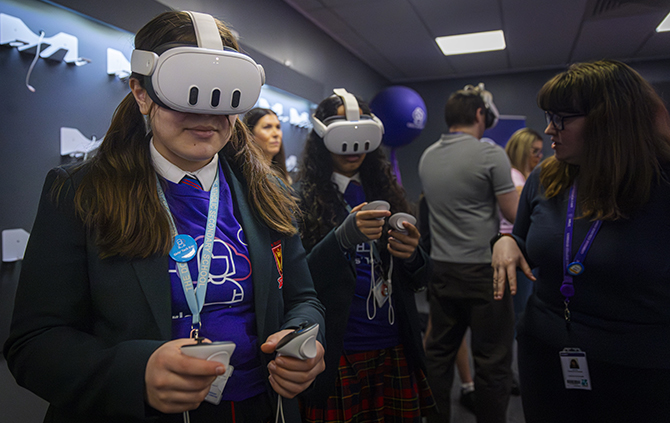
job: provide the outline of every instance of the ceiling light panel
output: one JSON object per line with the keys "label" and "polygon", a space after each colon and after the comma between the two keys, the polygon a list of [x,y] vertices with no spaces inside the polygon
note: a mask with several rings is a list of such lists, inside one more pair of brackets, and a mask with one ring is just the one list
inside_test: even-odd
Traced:
{"label": "ceiling light panel", "polygon": [[491,31],[476,33],[437,37],[435,40],[438,45],[445,56],[500,50],[504,50],[506,46],[503,30]]}

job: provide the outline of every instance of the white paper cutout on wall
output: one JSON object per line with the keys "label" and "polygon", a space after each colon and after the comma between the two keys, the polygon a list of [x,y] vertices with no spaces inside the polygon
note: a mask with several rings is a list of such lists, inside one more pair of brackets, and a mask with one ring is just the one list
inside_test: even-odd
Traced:
{"label": "white paper cutout on wall", "polygon": [[7,229],[2,231],[2,262],[13,262],[23,259],[27,242],[29,238],[29,234],[26,230],[20,229]]}
{"label": "white paper cutout on wall", "polygon": [[273,111],[281,122],[289,122],[289,124],[302,128],[311,129],[312,125],[307,112],[298,113],[297,109],[290,107],[288,116],[284,115],[284,105],[278,102],[271,105],[267,99],[260,97],[258,103],[258,107],[269,109]]}
{"label": "white paper cutout on wall", "polygon": [[285,164],[288,172],[293,172],[298,170],[298,160],[296,156],[295,155],[291,155],[286,159]]}
{"label": "white paper cutout on wall", "polygon": [[306,112],[299,113],[295,108],[291,107],[289,113],[290,118],[289,121],[291,125],[297,126],[301,128],[311,128],[312,126],[309,118],[309,114]]}
{"label": "white paper cutout on wall", "polygon": [[[8,45],[12,47],[17,47],[18,51],[34,54],[36,53],[40,36],[29,29],[21,19],[6,14],[0,13],[0,45]],[[42,49],[39,56],[41,58],[59,61],[64,61],[69,64],[80,66],[91,61],[78,56],[78,40],[75,36],[60,32],[52,37],[44,37],[41,43]]]}
{"label": "white paper cutout on wall", "polygon": [[90,139],[86,138],[78,129],[65,127],[60,127],[60,144],[61,156],[80,157],[86,157],[89,153],[99,146],[103,139],[97,140],[95,136]]}
{"label": "white paper cutout on wall", "polygon": [[107,73],[110,75],[115,75],[122,80],[126,79],[130,76],[131,72],[131,64],[122,52],[111,48],[107,48]]}

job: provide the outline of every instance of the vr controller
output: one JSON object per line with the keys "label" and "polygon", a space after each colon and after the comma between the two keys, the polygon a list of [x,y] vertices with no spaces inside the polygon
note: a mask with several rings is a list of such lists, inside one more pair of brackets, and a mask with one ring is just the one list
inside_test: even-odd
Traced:
{"label": "vr controller", "polygon": [[392,229],[405,234],[409,233],[403,225],[403,222],[407,222],[413,225],[417,224],[416,223],[416,218],[410,214],[404,213],[396,213],[389,217],[388,223],[391,228]]}
{"label": "vr controller", "polygon": [[210,361],[217,361],[223,364],[227,368],[229,364],[230,358],[235,350],[236,344],[228,341],[221,342],[205,343],[183,345],[181,348],[182,353],[189,356],[207,360]]}
{"label": "vr controller", "polygon": [[390,205],[388,202],[381,200],[377,200],[371,202],[367,204],[361,208],[362,211],[375,210],[386,210],[386,211],[390,210]]}
{"label": "vr controller", "polygon": [[276,353],[279,355],[289,356],[303,360],[315,357],[317,353],[316,344],[316,339],[320,325],[315,323],[309,326],[299,328],[283,337],[276,346]]}

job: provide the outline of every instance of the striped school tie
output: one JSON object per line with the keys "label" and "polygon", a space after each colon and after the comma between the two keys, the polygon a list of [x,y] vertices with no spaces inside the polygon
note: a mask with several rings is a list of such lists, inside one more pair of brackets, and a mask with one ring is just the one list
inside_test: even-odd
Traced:
{"label": "striped school tie", "polygon": [[189,175],[186,175],[181,179],[180,184],[184,184],[196,189],[200,190],[204,190],[198,179],[194,177]]}

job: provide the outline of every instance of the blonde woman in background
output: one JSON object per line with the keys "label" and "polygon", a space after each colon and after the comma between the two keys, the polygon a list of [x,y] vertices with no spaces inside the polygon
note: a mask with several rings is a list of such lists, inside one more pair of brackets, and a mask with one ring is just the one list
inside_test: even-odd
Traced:
{"label": "blonde woman in background", "polygon": [[[511,172],[513,182],[520,195],[527,178],[535,167],[539,164],[543,157],[543,139],[539,133],[529,128],[522,128],[514,133],[510,138],[505,148],[512,167]],[[511,233],[513,225],[501,215],[501,220],[500,233]]]}

